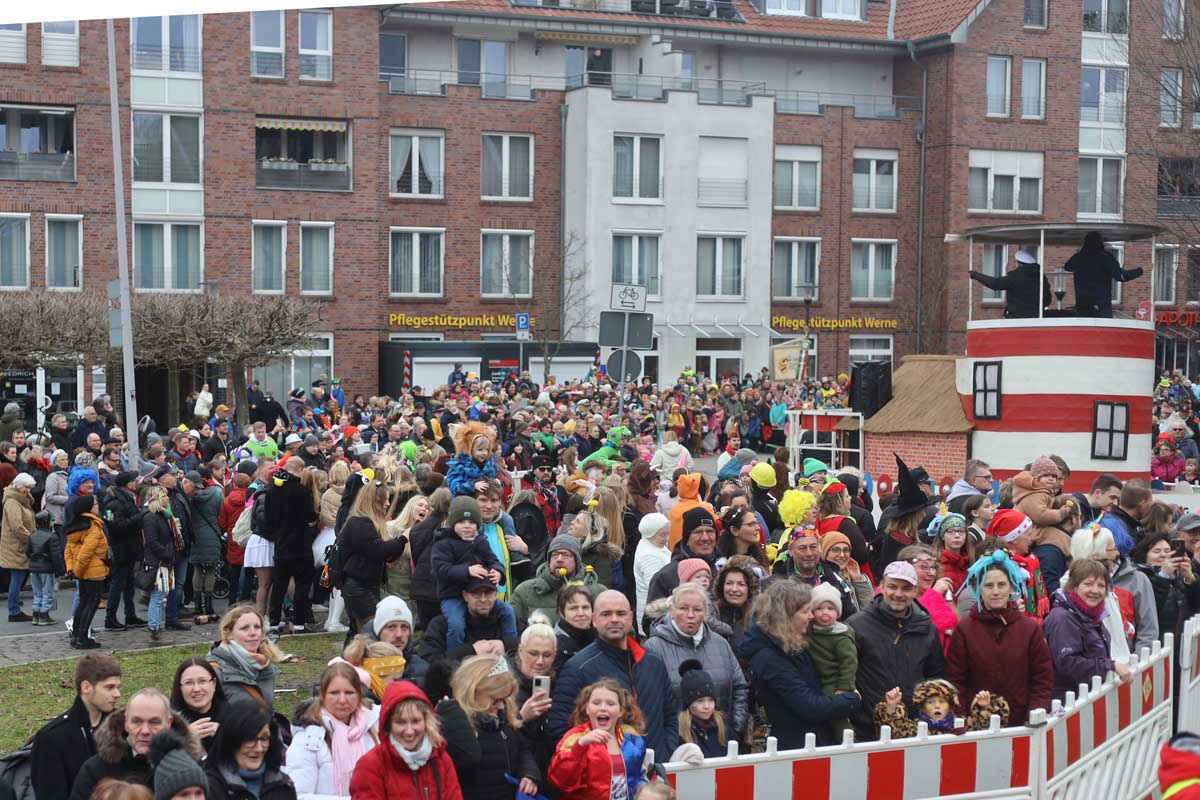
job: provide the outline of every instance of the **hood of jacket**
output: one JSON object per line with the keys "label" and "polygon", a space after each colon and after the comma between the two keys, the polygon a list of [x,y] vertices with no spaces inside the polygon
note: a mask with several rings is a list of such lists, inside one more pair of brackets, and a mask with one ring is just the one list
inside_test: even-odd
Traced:
{"label": "hood of jacket", "polygon": [[968,496],[966,497],[983,493],[974,487],[965,479],[959,478],[952,486],[945,499],[948,502],[959,497]]}
{"label": "hood of jacket", "polygon": [[678,491],[679,500],[699,500],[699,493],[702,477],[699,473],[690,473],[680,477],[677,483]]}
{"label": "hood of jacket", "polygon": [[697,645],[695,638],[681,632],[672,624],[673,620],[668,614],[660,619],[652,626],[650,636],[654,638],[659,638],[676,646],[689,648],[695,650],[702,648],[706,640],[712,635],[710,628],[706,622],[701,630],[701,642]]}
{"label": "hood of jacket", "polygon": [[672,441],[668,442],[664,442],[659,448],[659,450],[669,457],[677,459],[683,454],[684,450],[683,446],[678,441]]}
{"label": "hood of jacket", "polygon": [[[1158,775],[1161,790],[1165,793],[1173,786],[1193,780],[1200,776],[1200,739],[1195,734],[1183,732],[1176,735],[1161,748]],[[1184,800],[1191,800],[1200,795],[1196,786],[1188,787],[1184,786],[1172,796]]]}
{"label": "hood of jacket", "polygon": [[1014,476],[1013,481],[1013,500],[1014,506],[1018,504],[1025,498],[1038,493],[1044,494],[1051,500],[1053,500],[1053,495],[1049,489],[1038,487],[1034,484],[1034,479],[1031,473],[1027,471],[1023,471]]}
{"label": "hood of jacket", "polygon": [[[126,717],[126,710],[122,709],[109,715],[101,725],[95,736],[97,755],[108,764],[116,765],[128,761],[146,758],[134,755],[127,740],[124,726]],[[187,721],[179,714],[171,712],[170,729],[182,739],[189,755],[200,764],[206,756],[205,751],[198,738],[189,730]]]}
{"label": "hood of jacket", "polygon": [[32,496],[19,490],[15,487],[9,486],[4,489],[3,500],[6,504],[10,500],[14,500],[28,508],[32,509],[33,505]]}

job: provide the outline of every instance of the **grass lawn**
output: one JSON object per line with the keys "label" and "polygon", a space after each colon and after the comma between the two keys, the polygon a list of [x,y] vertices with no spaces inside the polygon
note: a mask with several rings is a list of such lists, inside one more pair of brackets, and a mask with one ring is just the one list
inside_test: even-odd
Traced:
{"label": "grass lawn", "polygon": [[[51,718],[65,710],[74,700],[73,678],[75,658],[8,667],[0,670],[0,753],[6,753],[18,747]],[[282,664],[277,684],[276,708],[288,718],[299,701],[310,696],[328,660],[341,653],[342,634],[283,636],[278,643],[283,652],[304,658],[303,662]],[[204,657],[209,649],[209,643],[198,643],[167,648],[115,653],[123,668],[122,694],[125,698],[144,687],[153,686],[169,694],[171,680],[180,661],[189,657]],[[295,691],[279,692],[280,688]]]}

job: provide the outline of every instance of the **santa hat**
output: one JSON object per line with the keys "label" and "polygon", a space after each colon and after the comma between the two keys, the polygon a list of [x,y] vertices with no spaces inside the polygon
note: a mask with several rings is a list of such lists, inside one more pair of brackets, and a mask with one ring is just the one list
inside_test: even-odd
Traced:
{"label": "santa hat", "polygon": [[1021,512],[1011,509],[1002,509],[997,511],[987,529],[987,535],[997,537],[1006,542],[1013,542],[1032,528],[1032,520]]}

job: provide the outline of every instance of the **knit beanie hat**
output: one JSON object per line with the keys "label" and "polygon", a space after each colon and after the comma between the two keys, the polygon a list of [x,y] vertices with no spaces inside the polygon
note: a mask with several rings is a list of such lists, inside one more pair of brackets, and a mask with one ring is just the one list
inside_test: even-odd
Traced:
{"label": "knit beanie hat", "polygon": [[235,473],[247,475],[252,477],[256,475],[258,468],[257,462],[254,460],[246,460],[239,462],[235,470]]}
{"label": "knit beanie hat", "polygon": [[707,562],[700,558],[692,558],[679,561],[677,569],[680,584],[691,582],[692,578],[697,574],[702,571],[708,572],[711,578],[711,567]]}
{"label": "knit beanie hat", "polygon": [[828,560],[829,553],[833,546],[837,544],[844,544],[852,549],[852,543],[846,535],[838,531],[831,531],[820,537],[820,556],[822,560]]}
{"label": "knit beanie hat", "polygon": [[200,472],[196,470],[190,470],[185,475],[186,479],[199,488],[204,487],[204,479]]}
{"label": "knit beanie hat", "polygon": [[319,438],[316,435],[309,434],[304,437],[303,446],[319,446],[320,442]]}
{"label": "knit beanie hat", "polygon": [[547,550],[547,561],[554,552],[564,550],[570,552],[574,559],[576,572],[582,568],[582,552],[580,540],[568,533],[564,532],[555,536],[551,541]]}
{"label": "knit beanie hat", "polygon": [[391,622],[406,622],[412,629],[414,622],[412,612],[402,598],[394,595],[386,596],[377,604],[373,620],[374,634],[379,637],[384,627]]}
{"label": "knit beanie hat", "polygon": [[1030,469],[1031,476],[1035,479],[1047,475],[1059,475],[1058,465],[1048,456],[1040,456],[1032,462]]}
{"label": "knit beanie hat", "polygon": [[680,697],[683,708],[687,709],[693,702],[707,697],[716,699],[715,688],[713,679],[703,668],[702,663],[696,659],[687,659],[680,664],[678,671],[681,676],[680,687]]}
{"label": "knit beanie hat", "polygon": [[813,588],[811,595],[811,604],[814,609],[821,604],[827,602],[832,604],[837,610],[839,618],[842,612],[842,600],[841,593],[830,583],[827,582],[819,584]]}
{"label": "knit beanie hat", "polygon": [[452,528],[458,522],[467,520],[475,522],[477,526],[482,525],[483,521],[481,509],[478,503],[474,498],[467,496],[454,497],[451,503],[446,518],[446,526]]}
{"label": "knit beanie hat", "polygon": [[25,487],[33,489],[36,485],[36,481],[34,477],[28,473],[23,472],[17,474],[10,484],[15,488],[21,488]]}
{"label": "knit beanie hat", "polygon": [[816,458],[806,458],[803,462],[803,469],[804,477],[811,478],[816,472],[829,472],[829,467],[825,464]]}
{"label": "knit beanie hat", "polygon": [[775,487],[777,482],[777,478],[775,468],[765,462],[761,462],[753,466],[750,472],[751,480],[757,485],[763,488],[768,489]]}
{"label": "knit beanie hat", "polygon": [[662,530],[670,525],[669,519],[663,514],[657,512],[653,512],[645,515],[639,522],[638,527],[639,533],[643,539],[647,539],[651,538]]}
{"label": "knit beanie hat", "polygon": [[716,530],[716,524],[714,515],[709,509],[702,506],[698,506],[685,512],[682,518],[682,539],[686,543],[691,533],[699,527],[706,525]]}
{"label": "knit beanie hat", "polygon": [[198,786],[208,793],[208,783],[203,769],[186,751],[183,740],[176,734],[170,731],[163,731],[153,737],[150,744],[149,759],[154,766],[154,800],[168,800],[185,789]]}
{"label": "knit beanie hat", "polygon": [[756,459],[757,455],[752,449],[746,448],[741,448],[735,452],[732,459],[743,465],[751,465]]}

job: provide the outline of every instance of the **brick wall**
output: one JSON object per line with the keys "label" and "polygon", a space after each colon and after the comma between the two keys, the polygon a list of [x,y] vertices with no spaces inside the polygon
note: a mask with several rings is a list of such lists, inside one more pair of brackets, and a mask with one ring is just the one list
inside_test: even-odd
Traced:
{"label": "brick wall", "polygon": [[935,434],[913,432],[883,434],[865,434],[866,470],[877,479],[882,475],[889,476],[895,484],[897,469],[893,453],[899,455],[911,470],[923,465],[933,479],[940,483],[946,478],[956,479],[960,477],[968,457],[969,434]]}

